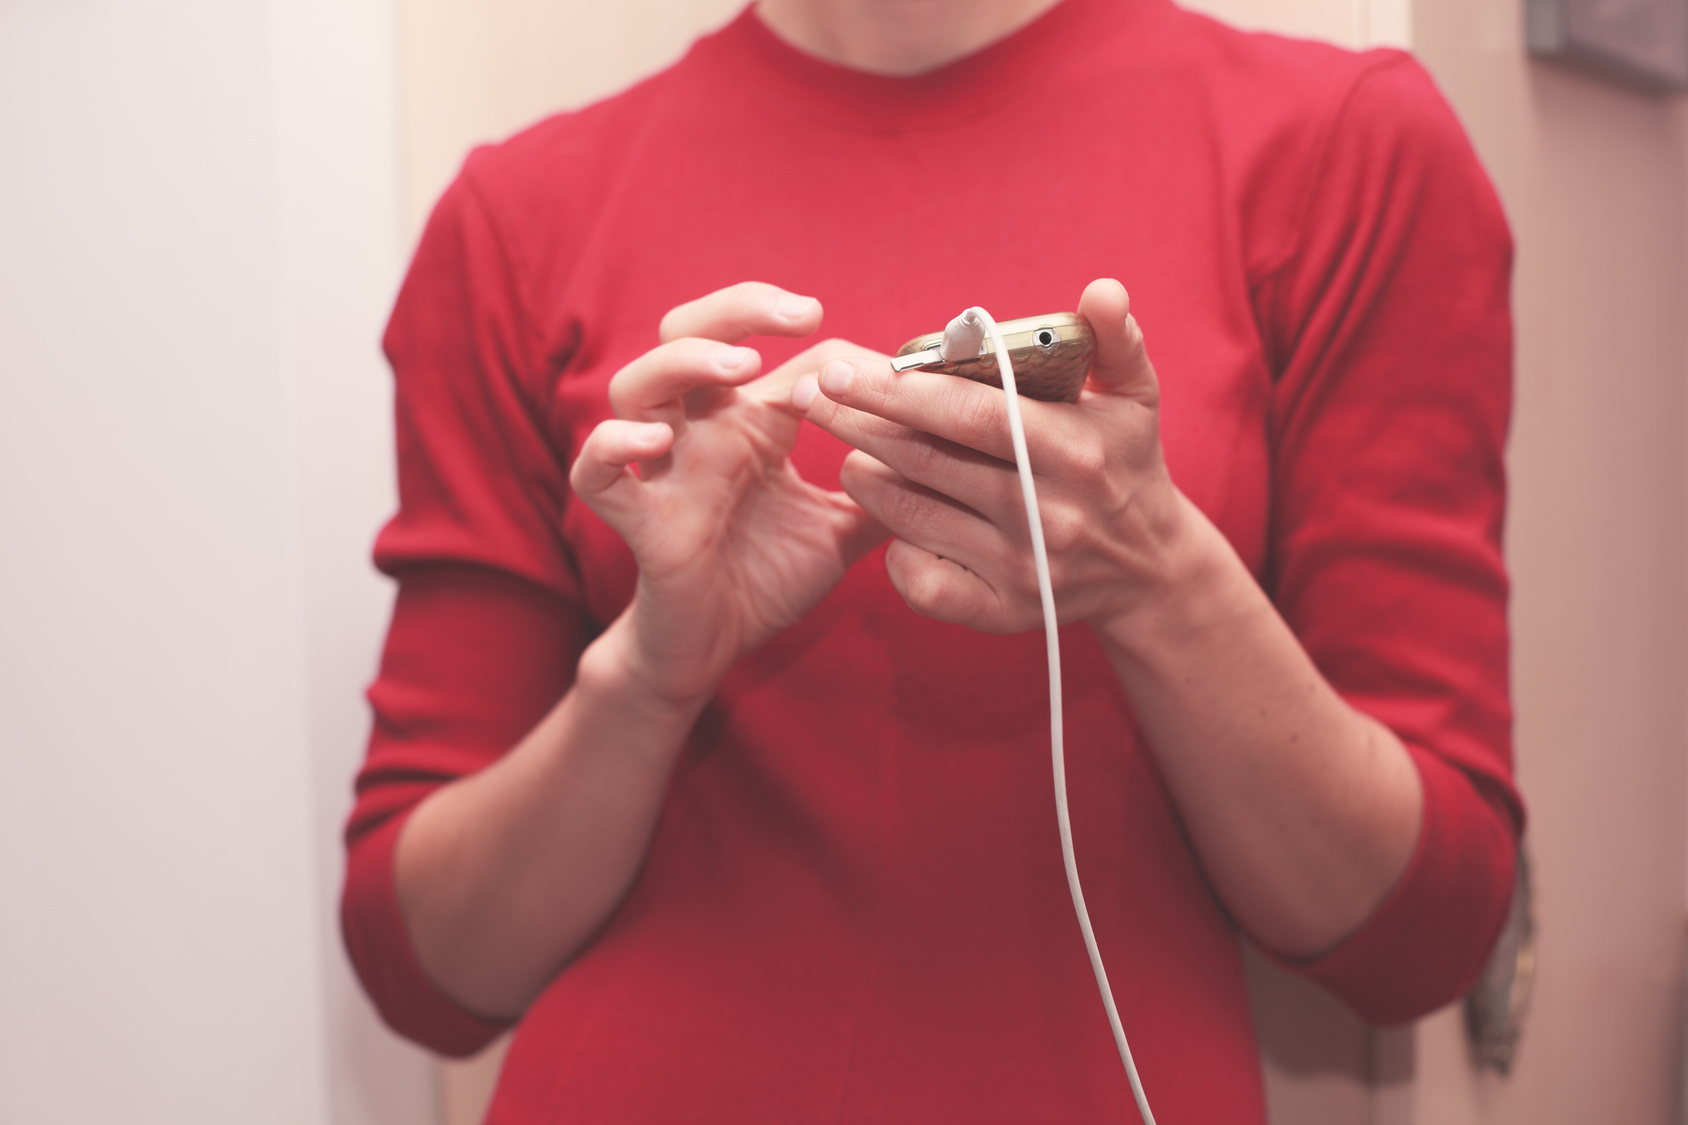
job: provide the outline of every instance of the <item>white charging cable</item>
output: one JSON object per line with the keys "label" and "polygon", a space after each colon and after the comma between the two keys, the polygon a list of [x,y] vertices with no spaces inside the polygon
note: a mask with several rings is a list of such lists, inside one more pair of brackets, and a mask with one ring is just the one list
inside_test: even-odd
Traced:
{"label": "white charging cable", "polygon": [[1046,548],[1021,417],[1016,382],[1005,344],[993,318],[981,307],[970,307],[945,328],[941,357],[948,363],[979,356],[987,334],[993,346],[1004,393],[1011,441],[1026,510],[1045,628],[1049,677],[1052,756],[1058,825],[1066,876],[1085,945],[1121,1059],[1144,1125],[1155,1124],[1121,1023],[1084,900],[1073,847],[1064,764],[1061,674],[1057,619]]}

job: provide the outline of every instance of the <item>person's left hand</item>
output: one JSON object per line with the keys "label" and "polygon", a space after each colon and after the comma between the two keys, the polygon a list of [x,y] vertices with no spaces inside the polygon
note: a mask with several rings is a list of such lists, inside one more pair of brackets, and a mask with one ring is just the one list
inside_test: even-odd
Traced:
{"label": "person's left hand", "polygon": [[[1040,623],[1041,611],[1023,501],[1014,463],[1002,390],[943,373],[893,373],[884,359],[833,359],[818,374],[798,381],[791,401],[808,419],[854,447],[840,474],[844,491],[896,536],[887,553],[888,576],[907,603],[920,614],[990,632],[1019,632]],[[1076,310],[1093,328],[1097,347],[1086,387],[1075,404],[1020,400],[1059,614],[1063,621],[1084,620],[1103,628],[1124,621],[1169,575],[1189,506],[1168,476],[1159,439],[1157,379],[1124,289],[1116,280],[1098,280],[1087,286]]]}

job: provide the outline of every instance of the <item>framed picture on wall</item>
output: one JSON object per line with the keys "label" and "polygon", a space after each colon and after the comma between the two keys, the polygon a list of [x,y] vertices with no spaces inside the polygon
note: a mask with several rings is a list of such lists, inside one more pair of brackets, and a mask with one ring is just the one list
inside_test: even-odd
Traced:
{"label": "framed picture on wall", "polygon": [[1526,16],[1527,43],[1532,54],[1590,68],[1621,80],[1659,90],[1688,89],[1688,0],[1527,0]]}

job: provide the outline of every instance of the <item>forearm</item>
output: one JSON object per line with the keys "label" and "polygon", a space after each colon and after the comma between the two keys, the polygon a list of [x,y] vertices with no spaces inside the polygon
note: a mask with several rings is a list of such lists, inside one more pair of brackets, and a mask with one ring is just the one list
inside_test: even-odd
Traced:
{"label": "forearm", "polygon": [[1295,957],[1320,953],[1360,926],[1406,870],[1416,842],[1423,797],[1416,770],[1401,742],[1383,725],[1353,709],[1331,688],[1220,532],[1181,496],[1182,512],[1167,542],[1157,588],[1122,617],[1096,627],[1145,731],[1198,853],[1218,894],[1239,923],[1272,948]]}
{"label": "forearm", "polygon": [[704,701],[686,707],[650,697],[627,672],[628,619],[624,616],[584,652],[573,689],[525,739],[495,765],[436,791],[413,812],[400,837],[395,862],[398,897],[419,958],[434,983],[462,1006],[486,1017],[515,1017],[611,914],[636,876],[658,817],[673,762]]}

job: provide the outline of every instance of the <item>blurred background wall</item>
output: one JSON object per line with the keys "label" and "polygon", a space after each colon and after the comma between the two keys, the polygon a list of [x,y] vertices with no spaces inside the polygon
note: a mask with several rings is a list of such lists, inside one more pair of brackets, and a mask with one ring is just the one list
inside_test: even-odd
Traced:
{"label": "blurred background wall", "polygon": [[1518,0],[1414,0],[1414,45],[1460,113],[1502,194],[1517,240],[1518,394],[1510,450],[1513,490],[1508,545],[1514,581],[1514,673],[1519,777],[1531,809],[1539,920],[1538,986],[1513,1077],[1503,1080],[1469,1067],[1453,1011],[1427,1021],[1418,1032],[1418,1120],[1427,1124],[1680,1121],[1688,771],[1688,525],[1688,334],[1688,122],[1683,98],[1646,95],[1523,57]]}
{"label": "blurred background wall", "polygon": [[[645,0],[624,6],[543,0],[0,0],[0,765],[0,1122],[468,1122],[476,1120],[499,1055],[442,1068],[382,1030],[346,972],[333,920],[340,823],[367,722],[359,694],[372,670],[390,593],[366,563],[370,536],[392,504],[387,380],[375,344],[414,234],[469,146],[608,93],[677,57],[693,36],[730,18],[739,0]],[[1416,50],[1452,100],[1500,189],[1518,237],[1519,402],[1511,444],[1519,774],[1532,808],[1540,926],[1538,987],[1514,1074],[1505,1080],[1470,1065],[1456,1008],[1409,1028],[1373,1034],[1319,992],[1257,963],[1252,969],[1273,1117],[1279,1123],[1679,1122],[1684,924],[1688,871],[1688,118],[1681,99],[1643,94],[1524,58],[1521,0],[1201,0],[1196,6],[1251,27]]]}
{"label": "blurred background wall", "polygon": [[392,506],[388,383],[375,343],[406,254],[401,215],[395,5],[383,0],[0,0],[0,767],[0,1121],[8,1125],[429,1122],[438,1114],[433,1062],[381,1030],[346,970],[332,908],[341,860],[335,838],[368,722],[358,693],[372,673],[389,594],[366,563],[372,531]]}

